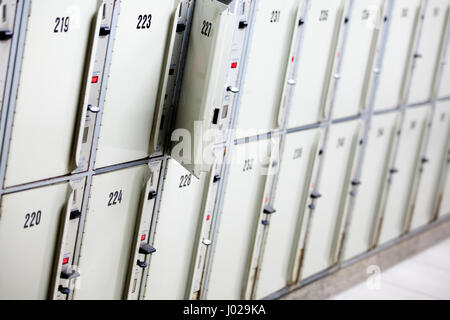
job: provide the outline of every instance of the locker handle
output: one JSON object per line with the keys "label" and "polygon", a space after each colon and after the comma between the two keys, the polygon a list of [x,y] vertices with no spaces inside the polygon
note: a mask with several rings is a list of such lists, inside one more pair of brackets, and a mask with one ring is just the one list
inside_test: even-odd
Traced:
{"label": "locker handle", "polygon": [[0,41],[4,41],[9,40],[12,38],[13,34],[13,32],[9,30],[1,30],[0,33]]}
{"label": "locker handle", "polygon": [[137,260],[137,265],[142,268],[144,269],[145,268],[148,266],[146,262],[144,261]]}
{"label": "locker handle", "polygon": [[72,220],[77,219],[81,217],[81,211],[79,210],[72,210],[70,214],[70,218],[68,219]]}
{"label": "locker handle", "polygon": [[215,175],[213,179],[213,183],[214,183],[218,182],[221,178],[221,176],[219,175]]}
{"label": "locker handle", "polygon": [[352,186],[357,186],[361,185],[361,181],[357,180],[352,180],[351,182]]}
{"label": "locker handle", "polygon": [[64,270],[62,271],[61,272],[60,276],[62,279],[66,279],[69,280],[74,279],[80,277],[80,273],[74,270],[70,271]]}
{"label": "locker handle", "polygon": [[151,200],[155,198],[156,198],[157,194],[157,192],[153,190],[151,190],[148,195],[147,200]]}
{"label": "locker handle", "polygon": [[186,28],[186,24],[182,23],[178,23],[176,28],[176,32],[179,33],[184,32]]}
{"label": "locker handle", "polygon": [[263,210],[264,213],[267,214],[272,214],[276,212],[276,210],[272,207],[270,205],[266,205]]}
{"label": "locker handle", "polygon": [[149,244],[147,243],[141,243],[139,249],[139,253],[142,254],[146,255],[151,254],[157,251],[156,250],[156,249]]}
{"label": "locker handle", "polygon": [[261,222],[264,226],[268,226],[269,225],[269,221],[265,220],[262,220]]}
{"label": "locker handle", "polygon": [[110,34],[111,32],[111,28],[108,26],[101,26],[99,32],[99,36],[106,36]]}
{"label": "locker handle", "polygon": [[236,87],[229,86],[227,87],[227,91],[228,91],[232,93],[238,93],[239,91],[240,90]]}
{"label": "locker handle", "polygon": [[391,170],[390,168],[390,173],[393,174],[394,174],[398,173],[398,169],[392,168]]}
{"label": "locker handle", "polygon": [[322,197],[322,195],[316,191],[313,191],[310,196],[312,199],[317,199],[321,197]]}
{"label": "locker handle", "polygon": [[429,161],[429,159],[424,157],[421,159],[421,163],[424,164],[428,163]]}
{"label": "locker handle", "polygon": [[240,29],[244,29],[248,27],[248,22],[246,21],[240,21],[239,24],[238,28]]}
{"label": "locker handle", "polygon": [[70,289],[66,287],[64,287],[61,285],[59,285],[58,290],[60,292],[65,295],[68,295],[70,293]]}

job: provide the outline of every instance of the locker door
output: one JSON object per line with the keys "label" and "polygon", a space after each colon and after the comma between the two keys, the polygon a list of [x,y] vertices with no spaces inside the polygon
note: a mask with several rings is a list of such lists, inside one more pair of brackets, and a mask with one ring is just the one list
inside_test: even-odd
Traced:
{"label": "locker door", "polygon": [[103,112],[95,166],[98,168],[148,157],[152,151],[150,139],[154,116],[157,111],[158,94],[164,96],[165,92],[160,94],[169,73],[166,61],[171,58],[171,52],[167,52],[171,46],[176,20],[175,15],[179,0],[135,0],[133,1],[121,1],[120,6],[109,77]]}
{"label": "locker door", "polygon": [[442,162],[446,161],[447,151],[447,146],[449,134],[450,103],[447,100],[446,102],[437,103],[433,119],[426,153],[426,158],[428,162],[423,164],[423,170],[421,174],[420,182],[417,197],[415,200],[414,213],[412,219],[412,228],[417,228],[430,222],[435,216],[434,208],[438,199],[438,192],[439,182],[441,174]]}
{"label": "locker door", "polygon": [[443,42],[444,28],[450,3],[450,0],[429,0],[427,6],[425,14],[423,28],[422,28],[417,58],[415,60],[415,66],[412,77],[410,91],[408,99],[408,103],[412,104],[426,101],[431,98],[433,84],[434,84],[439,54]]}
{"label": "locker door", "polygon": [[121,299],[124,294],[127,276],[134,239],[136,225],[142,194],[150,173],[147,164],[102,174],[93,177],[81,248],[79,266],[80,277],[77,281],[74,293],[74,299]]}
{"label": "locker door", "polygon": [[312,221],[308,230],[308,236],[305,249],[305,255],[301,273],[302,278],[306,278],[329,267],[333,264],[334,249],[340,235],[341,223],[343,220],[342,211],[345,200],[347,188],[350,178],[354,156],[359,135],[360,122],[354,121],[335,124],[330,127],[329,138],[324,154],[325,157],[322,169],[320,188],[321,197],[318,201],[315,209],[312,213]]}
{"label": "locker door", "polygon": [[2,199],[0,225],[0,299],[47,299],[50,292],[50,284],[55,258],[60,221],[70,194],[70,186],[65,183],[4,195]]}
{"label": "locker door", "polygon": [[321,109],[323,105],[324,91],[327,87],[334,59],[337,43],[340,33],[345,0],[316,0],[310,2],[305,25],[304,36],[298,63],[298,69],[296,83],[292,99],[288,123],[289,128],[296,127],[317,122],[322,118]]}
{"label": "locker door", "polygon": [[266,166],[269,162],[268,155],[270,148],[270,141],[265,140],[232,146],[232,157],[225,195],[215,247],[207,291],[207,299],[240,299],[243,294],[243,289],[250,261],[250,250],[253,246],[254,236],[257,224],[262,222],[256,220],[260,213],[261,200],[264,187]]}
{"label": "locker door", "polygon": [[5,87],[7,79],[7,73],[10,66],[10,55],[12,43],[12,38],[14,34],[15,21],[19,20],[20,21],[19,17],[15,19],[18,2],[17,0],[6,0],[0,4],[0,15],[2,18],[0,21],[0,113],[1,113],[3,106],[4,101]]}
{"label": "locker door", "polygon": [[363,167],[360,179],[361,183],[358,190],[353,209],[352,220],[347,235],[344,259],[349,259],[368,250],[372,244],[373,233],[379,208],[379,204],[381,193],[386,178],[388,173],[391,157],[394,138],[398,120],[398,113],[389,113],[372,117],[370,132],[368,137],[364,160]]}
{"label": "locker door", "polygon": [[431,106],[427,105],[423,107],[414,108],[407,110],[403,121],[399,145],[397,151],[395,163],[395,169],[399,171],[392,177],[389,192],[385,207],[379,242],[381,244],[400,236],[404,231],[406,220],[406,213],[415,167],[419,159],[422,140],[426,123]]}
{"label": "locker door", "polygon": [[438,89],[438,93],[437,94],[438,98],[450,97],[450,19],[448,19],[447,24],[447,45],[443,59],[445,61],[445,65],[443,66],[442,77],[440,81],[440,85]]}
{"label": "locker door", "polygon": [[270,220],[267,238],[256,289],[256,299],[260,299],[286,286],[292,278],[292,264],[298,250],[297,246],[300,228],[303,223],[304,210],[308,196],[309,185],[312,177],[313,168],[318,156],[318,148],[321,135],[319,129],[308,130],[287,135],[285,143],[273,206],[277,211]]}
{"label": "locker door", "polygon": [[146,287],[145,298],[153,300],[158,299],[182,299],[186,298],[186,292],[196,238],[199,221],[202,212],[203,194],[208,181],[207,173],[202,173],[199,180],[195,177],[174,160],[170,159],[168,163],[167,171],[161,200],[153,245],[158,250],[151,258],[149,268],[149,276]]}
{"label": "locker door", "polygon": [[342,57],[342,62],[339,83],[335,98],[333,113],[333,118],[338,119],[358,114],[365,107],[365,100],[370,77],[372,72],[373,61],[377,47],[384,10],[385,0],[362,0],[354,1],[352,12],[350,19],[350,27],[346,38],[345,51]]}
{"label": "locker door", "polygon": [[389,30],[387,37],[382,65],[374,106],[375,111],[396,107],[404,102],[404,87],[407,74],[407,69],[410,65],[409,61],[412,57],[413,46],[418,24],[421,7],[421,0],[396,0],[394,3]]}
{"label": "locker door", "polygon": [[[439,218],[450,214],[450,170],[447,170],[447,173],[445,179],[445,186],[443,192],[441,205],[439,209]],[[449,163],[450,162],[449,157],[445,160]],[[448,151],[448,154],[450,154],[450,151]]]}
{"label": "locker door", "polygon": [[29,15],[18,90],[15,105],[15,112],[11,136],[5,184],[9,186],[67,174],[75,168],[71,155],[73,141],[76,129],[79,104],[79,97],[83,81],[83,74],[90,35],[92,21],[99,7],[99,2],[90,0],[43,0],[32,1]]}
{"label": "locker door", "polygon": [[237,137],[239,138],[255,134],[259,131],[267,132],[276,127],[281,99],[284,78],[286,71],[286,67],[290,58],[289,56],[292,39],[292,33],[298,22],[295,20],[300,3],[300,0],[284,0],[280,1],[262,0],[256,4],[255,18],[251,43],[249,51],[245,81],[241,89],[242,93],[237,126]]}

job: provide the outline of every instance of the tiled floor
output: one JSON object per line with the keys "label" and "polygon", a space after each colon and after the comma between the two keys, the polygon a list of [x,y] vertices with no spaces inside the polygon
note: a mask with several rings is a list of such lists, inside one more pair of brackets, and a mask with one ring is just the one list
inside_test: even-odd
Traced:
{"label": "tiled floor", "polygon": [[361,299],[450,299],[450,238],[386,270],[379,270],[375,265],[369,274],[367,280],[348,290],[334,296],[330,299],[338,300]]}

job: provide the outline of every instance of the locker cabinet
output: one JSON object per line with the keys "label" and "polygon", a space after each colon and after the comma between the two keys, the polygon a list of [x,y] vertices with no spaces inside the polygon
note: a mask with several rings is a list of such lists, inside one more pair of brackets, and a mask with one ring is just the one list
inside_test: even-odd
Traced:
{"label": "locker cabinet", "polygon": [[[444,180],[445,185],[443,189],[443,194],[441,195],[442,199],[439,207],[438,208],[438,216],[439,218],[450,214],[450,170],[447,169],[446,175],[444,177],[445,182]],[[449,162],[450,164],[449,155],[446,160],[447,162],[447,167]],[[448,151],[448,156],[450,153],[450,148]]]}
{"label": "locker cabinet", "polygon": [[325,157],[321,173],[321,180],[319,190],[322,197],[318,200],[314,211],[311,212],[311,222],[307,231],[308,235],[304,249],[305,253],[304,259],[301,271],[301,277],[306,278],[329,267],[335,263],[334,258],[336,248],[338,248],[341,234],[342,222],[345,217],[343,215],[343,207],[346,200],[349,181],[351,176],[354,159],[354,155],[360,134],[360,122],[355,120],[338,124],[333,124],[330,128],[328,141],[324,154]]}
{"label": "locker cabinet", "polygon": [[[176,130],[172,133],[172,141],[182,140],[181,145],[190,145],[182,152],[178,152],[176,144],[171,155],[198,178],[201,171],[208,171],[211,165],[206,158],[208,149],[215,143],[215,130],[219,130],[226,125],[227,113],[230,113],[231,105],[228,105],[228,111],[221,110],[225,93],[227,98],[231,99],[231,91],[235,92],[235,83],[229,83],[227,78],[229,66],[229,59],[231,54],[236,23],[236,14],[230,11],[228,6],[217,1],[200,0],[196,1],[187,55],[175,125]],[[242,50],[243,43],[238,44],[237,51]]]}
{"label": "locker cabinet", "polygon": [[[104,104],[95,165],[98,168],[148,157],[154,150],[153,144],[150,140],[152,127],[158,120],[154,117],[161,111],[157,110],[163,107],[167,78],[169,77],[170,61],[178,15],[180,11],[177,7],[179,0],[160,1],[156,0],[136,0],[132,1],[120,1],[120,13],[118,18],[106,95]],[[176,73],[170,76],[175,77]]]}
{"label": "locker cabinet", "polygon": [[17,9],[18,1],[16,0],[5,0],[0,6],[0,14],[2,18],[0,21],[0,113],[3,108],[4,100],[5,88],[8,77],[8,70],[10,70],[10,63],[14,60],[14,56],[10,61],[10,55],[12,47],[12,38],[14,34],[15,21],[20,21],[19,17],[15,18]]}
{"label": "locker cabinet", "polygon": [[389,113],[373,116],[370,126],[370,131],[366,143],[367,143],[362,170],[360,178],[361,184],[358,189],[352,213],[350,226],[347,232],[347,238],[345,246],[344,259],[349,259],[368,250],[372,246],[375,227],[377,219],[382,191],[384,183],[389,171],[389,167],[392,155],[393,144],[398,121],[398,113]]}
{"label": "locker cabinet", "polygon": [[255,20],[248,54],[245,80],[241,89],[241,99],[238,118],[236,136],[239,138],[269,131],[277,127],[277,122],[286,70],[288,64],[293,32],[299,23],[296,19],[300,4],[300,0],[285,0],[279,1],[261,0],[256,2]]}
{"label": "locker cabinet", "polygon": [[423,170],[421,173],[419,187],[415,201],[414,210],[412,218],[412,230],[430,222],[435,216],[435,207],[437,203],[439,195],[439,181],[442,174],[441,170],[443,164],[447,159],[447,148],[449,136],[449,131],[450,105],[449,101],[437,103],[432,122],[432,126],[430,132],[429,139],[426,148],[425,158],[423,164]]}
{"label": "locker cabinet", "polygon": [[313,130],[303,131],[287,135],[282,156],[280,169],[273,206],[277,211],[270,220],[269,228],[259,274],[256,284],[256,299],[260,299],[286,286],[293,278],[293,260],[297,257],[300,231],[303,224],[307,198],[314,165],[318,158],[318,150],[321,134],[318,128]]}
{"label": "locker cabinet", "polygon": [[438,61],[439,53],[443,44],[444,28],[448,15],[448,11],[450,4],[450,0],[429,0],[427,6],[420,38],[419,43],[418,52],[415,58],[415,65],[411,81],[411,86],[408,101],[410,104],[414,103],[425,102],[431,98],[432,90],[438,65]]}
{"label": "locker cabinet", "polygon": [[447,27],[446,25],[447,35],[447,42],[443,57],[443,61],[444,59],[445,63],[443,66],[442,75],[440,81],[439,86],[437,89],[437,97],[439,98],[450,97],[450,17],[447,21]]}
{"label": "locker cabinet", "polygon": [[99,8],[100,2],[89,0],[44,0],[31,2],[25,39],[25,43],[20,72],[20,77],[15,105],[5,181],[5,186],[10,186],[61,175],[67,174],[76,168],[71,153],[76,129],[84,70],[91,32],[91,24]]}
{"label": "locker cabinet", "polygon": [[63,183],[4,195],[2,197],[0,225],[0,299],[49,299],[53,265],[54,266],[60,221],[69,199],[70,187],[68,183]]}
{"label": "locker cabinet", "polygon": [[263,140],[232,146],[232,157],[223,206],[220,217],[220,222],[217,233],[214,253],[207,286],[207,299],[240,299],[243,295],[244,286],[250,261],[250,251],[253,246],[254,236],[257,225],[262,221],[257,221],[260,211],[268,161],[268,154],[271,146],[269,140]]}
{"label": "locker cabinet", "polygon": [[381,231],[378,243],[382,244],[399,236],[405,231],[407,215],[407,209],[416,166],[419,160],[423,142],[423,136],[430,108],[430,104],[422,107],[412,108],[406,111],[405,117],[402,124],[400,140],[396,152],[394,168],[390,168],[393,175],[390,180],[390,184],[384,209],[383,208]]}
{"label": "locker cabinet", "polygon": [[208,180],[208,174],[202,173],[199,180],[173,159],[169,159],[161,200],[153,245],[158,250],[151,258],[149,268],[149,276],[147,280],[145,295],[145,299],[184,299],[186,295],[187,284],[192,261],[197,232],[202,211],[203,197]]}
{"label": "locker cabinet", "polygon": [[360,0],[353,2],[352,13],[350,19],[350,26],[347,34],[344,52],[342,58],[339,83],[335,97],[333,111],[333,118],[337,119],[355,115],[366,108],[366,96],[372,72],[375,53],[377,49],[379,36],[381,33],[383,17],[385,9],[386,0]]}
{"label": "locker cabinet", "polygon": [[304,36],[299,57],[296,84],[292,98],[291,106],[288,119],[288,127],[291,128],[314,123],[320,121],[324,116],[323,111],[324,101],[328,87],[337,44],[340,34],[345,1],[343,0],[315,0],[309,2],[304,32]]}
{"label": "locker cabinet", "polygon": [[[145,187],[150,175],[149,168],[147,164],[93,176],[86,216],[79,263],[79,271],[81,275],[77,280],[73,299],[120,299],[125,295],[129,266],[132,255],[136,225],[139,220],[139,213],[141,205],[141,201]],[[131,261],[133,266],[137,261]]]}
{"label": "locker cabinet", "polygon": [[390,24],[385,46],[385,50],[375,98],[374,107],[375,111],[397,107],[405,102],[405,87],[413,53],[413,47],[415,42],[422,1],[420,0],[395,0],[393,6]]}

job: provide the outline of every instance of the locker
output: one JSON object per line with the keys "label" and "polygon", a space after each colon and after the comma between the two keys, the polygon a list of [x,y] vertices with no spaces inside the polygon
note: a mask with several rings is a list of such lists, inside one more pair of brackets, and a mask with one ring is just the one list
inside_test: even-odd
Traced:
{"label": "locker", "polygon": [[[450,214],[450,169],[449,171],[447,167],[447,171],[445,176],[444,177],[444,185],[442,197],[442,201],[440,205],[438,213],[439,214],[438,218],[443,217]],[[448,163],[450,163],[449,157],[447,157],[447,166],[448,168]],[[449,156],[450,154],[450,149],[447,151]]]}
{"label": "locker", "polygon": [[430,108],[430,104],[422,107],[407,109],[402,126],[400,140],[396,151],[395,168],[391,169],[394,174],[391,178],[386,201],[382,216],[382,222],[379,243],[382,244],[399,236],[405,231],[407,215],[407,209],[413,180],[415,172],[414,171],[419,160],[423,141],[423,136]]}
{"label": "locker", "polygon": [[293,259],[297,258],[300,228],[303,224],[303,217],[314,165],[318,158],[318,150],[321,134],[318,129],[287,134],[281,161],[280,169],[273,206],[277,210],[271,219],[261,264],[259,276],[256,283],[256,299],[261,299],[274,292],[281,289],[293,280]]}
{"label": "locker", "polygon": [[[242,49],[244,38],[242,34],[246,29],[238,29],[236,39],[232,39],[236,28],[236,13],[231,11],[227,5],[217,1],[200,0],[196,2],[181,89],[180,97],[175,124],[175,130],[172,134],[172,141],[178,141],[182,138],[180,144],[175,145],[172,151],[172,157],[178,161],[198,178],[201,171],[209,171],[211,164],[207,157],[211,155],[208,149],[215,143],[215,139],[221,129],[226,129],[230,118],[232,102],[232,97],[236,91],[236,79],[240,65],[240,53]],[[248,16],[248,8],[240,16],[245,26]],[[236,68],[231,67],[230,56],[236,64]],[[183,148],[185,144],[189,145],[181,152],[177,151],[179,147]],[[233,48],[235,53],[231,54]]]}
{"label": "locker", "polygon": [[16,15],[18,0],[5,0],[5,2],[0,5],[0,13],[2,18],[0,21],[0,90],[0,113],[3,108],[4,100],[5,88],[8,77],[8,71],[10,68],[10,64],[14,60],[14,56],[10,61],[10,55],[12,47],[12,38],[14,34],[15,21],[20,21],[19,16],[16,20]]}
{"label": "locker", "polygon": [[347,232],[347,238],[345,246],[344,259],[349,259],[368,250],[372,247],[375,227],[379,210],[380,199],[385,180],[389,171],[389,167],[392,155],[393,144],[398,121],[398,113],[389,113],[373,116],[370,126],[370,131],[366,143],[367,143],[362,170],[360,178],[361,184],[359,187],[354,204],[350,226]]}
{"label": "locker", "polygon": [[447,24],[446,29],[447,33],[446,37],[447,37],[446,41],[447,41],[446,47],[444,51],[443,60],[445,63],[443,66],[442,75],[440,81],[439,86],[437,89],[437,97],[439,98],[450,97],[450,19],[447,19]]}
{"label": "locker", "polygon": [[[153,142],[150,141],[152,127],[161,115],[158,109],[163,107],[166,85],[169,75],[171,53],[179,14],[178,0],[161,1],[155,0],[136,0],[132,1],[120,1],[120,13],[118,18],[108,82],[103,111],[95,164],[96,168],[132,161],[148,157],[154,150]],[[169,77],[176,77],[175,72]]]}
{"label": "locker", "polygon": [[342,222],[344,218],[343,209],[347,195],[347,187],[350,181],[356,148],[360,134],[360,122],[355,120],[349,122],[345,122],[338,124],[333,124],[330,128],[328,140],[324,155],[321,174],[320,191],[321,197],[315,206],[315,210],[311,212],[311,221],[307,231],[308,235],[304,249],[304,260],[301,269],[301,278],[303,279],[315,274],[331,266],[335,263],[334,259],[335,251],[339,247],[341,234]]}
{"label": "locker", "polygon": [[[323,109],[324,101],[328,88],[333,62],[342,24],[342,19],[345,1],[327,0],[309,1],[310,5],[307,14],[303,40],[299,57],[296,84],[292,98],[291,107],[288,120],[288,127],[291,128],[313,123],[317,122],[323,118]],[[316,40],[321,38],[321,42]]]}
{"label": "locker", "polygon": [[[134,247],[134,238],[137,222],[139,222],[139,213],[143,194],[145,186],[151,175],[148,165],[142,165],[135,167],[123,169],[94,176],[92,180],[88,210],[86,214],[85,223],[79,262],[79,271],[81,275],[75,284],[74,299],[121,299],[125,294],[129,267]],[[131,261],[133,266],[135,261]]]}
{"label": "locker", "polygon": [[439,53],[443,44],[444,32],[444,28],[448,14],[450,4],[450,0],[429,0],[427,6],[426,10],[418,48],[418,53],[415,57],[415,65],[412,77],[408,100],[409,104],[424,102],[431,98],[432,90],[438,65],[438,61]]}
{"label": "locker", "polygon": [[339,85],[334,99],[333,118],[337,119],[356,115],[366,108],[366,96],[372,72],[375,54],[377,49],[379,36],[381,33],[383,17],[385,13],[386,0],[366,0],[364,1],[354,1],[350,21],[350,26],[347,35],[345,47],[345,51],[342,57]]}
{"label": "locker", "polygon": [[396,107],[404,103],[405,95],[405,87],[413,53],[413,48],[415,41],[422,4],[422,0],[396,0],[394,2],[389,30],[386,41],[384,57],[383,58],[381,72],[379,76],[378,87],[375,98],[374,107],[375,111]]}
{"label": "locker", "polygon": [[237,126],[236,138],[254,135],[258,133],[267,132],[277,127],[277,122],[286,70],[288,64],[293,33],[299,22],[295,21],[298,14],[300,0],[285,0],[281,1],[259,0],[256,4],[252,37],[248,53],[245,80],[243,84]]}
{"label": "locker", "polygon": [[50,285],[52,278],[52,269],[54,265],[60,220],[69,199],[70,187],[68,182],[54,185],[3,195],[1,208],[0,231],[0,299],[48,299],[50,292]]}
{"label": "locker", "polygon": [[203,201],[203,195],[207,186],[208,178],[207,173],[202,173],[199,180],[173,159],[169,159],[158,216],[153,245],[158,250],[151,258],[149,268],[149,276],[147,282],[145,294],[145,299],[184,299],[186,295],[189,274],[192,261],[197,232],[201,217]]}
{"label": "locker", "polygon": [[89,0],[44,0],[31,2],[21,66],[20,67],[20,76],[15,104],[5,181],[5,186],[10,186],[67,174],[76,168],[72,156],[72,149],[79,111],[80,93],[83,84],[86,55],[90,43],[91,25],[101,2]]}
{"label": "locker", "polygon": [[415,201],[414,208],[414,212],[412,216],[412,230],[430,222],[435,216],[435,207],[437,203],[439,194],[439,180],[440,180],[442,165],[446,160],[449,135],[449,131],[450,105],[449,101],[437,103],[432,121],[432,125],[425,155],[426,162],[423,163],[423,169],[420,180],[419,187]]}
{"label": "locker", "polygon": [[206,299],[239,299],[243,296],[244,287],[250,261],[250,251],[253,246],[254,237],[257,226],[261,221],[256,220],[260,215],[260,209],[266,176],[268,160],[268,154],[271,147],[268,139],[239,145],[233,146],[229,174],[227,180],[227,186],[215,242],[214,256],[210,268],[209,279],[206,295]]}

